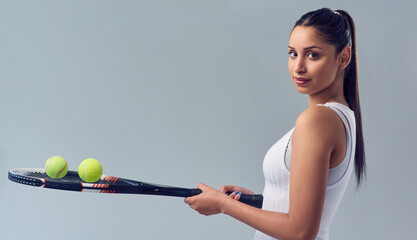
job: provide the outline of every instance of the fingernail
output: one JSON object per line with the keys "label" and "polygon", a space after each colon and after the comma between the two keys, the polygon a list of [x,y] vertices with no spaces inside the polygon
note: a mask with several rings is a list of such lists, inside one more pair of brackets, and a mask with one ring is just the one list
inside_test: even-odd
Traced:
{"label": "fingernail", "polygon": [[238,195],[241,195],[243,193],[239,192]]}
{"label": "fingernail", "polygon": [[235,194],[237,194],[237,191],[232,192]]}

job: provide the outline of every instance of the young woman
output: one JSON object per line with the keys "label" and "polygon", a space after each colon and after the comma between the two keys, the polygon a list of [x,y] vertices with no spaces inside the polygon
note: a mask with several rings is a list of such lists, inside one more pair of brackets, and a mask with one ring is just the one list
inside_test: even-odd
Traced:
{"label": "young woman", "polygon": [[[358,187],[364,175],[365,159],[357,76],[356,46],[354,22],[349,14],[342,10],[333,11],[325,8],[307,13],[296,22],[289,39],[289,72],[296,89],[300,93],[309,95],[309,108],[300,114],[293,128],[274,145],[270,149],[265,156],[263,168],[265,177],[264,200],[262,209],[258,209],[239,202],[240,193],[253,194],[253,192],[244,188],[235,186],[223,186],[220,191],[203,184],[197,186],[203,193],[185,199],[186,203],[201,214],[208,215],[223,213],[231,216],[251,226],[256,229],[255,239],[328,239],[330,226],[349,181],[353,169],[355,169]],[[224,192],[235,192],[227,197]]]}

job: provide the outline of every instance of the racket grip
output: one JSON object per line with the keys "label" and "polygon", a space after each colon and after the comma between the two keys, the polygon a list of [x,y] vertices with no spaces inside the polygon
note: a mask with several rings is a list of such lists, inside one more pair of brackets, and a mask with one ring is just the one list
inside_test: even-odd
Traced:
{"label": "racket grip", "polygon": [[[258,208],[262,208],[263,200],[263,195],[259,194],[253,194],[255,195],[249,194],[242,194],[239,200],[241,202],[254,207]],[[194,196],[199,194],[203,192],[199,189],[190,189],[190,196]],[[229,194],[231,193],[226,193]]]}
{"label": "racket grip", "polygon": [[190,194],[190,196],[194,196],[199,194],[203,192],[199,189],[191,189]]}
{"label": "racket grip", "polygon": [[263,200],[263,195],[259,194],[253,194],[255,195],[249,194],[242,194],[239,200],[241,202],[254,207],[258,208],[262,208]]}

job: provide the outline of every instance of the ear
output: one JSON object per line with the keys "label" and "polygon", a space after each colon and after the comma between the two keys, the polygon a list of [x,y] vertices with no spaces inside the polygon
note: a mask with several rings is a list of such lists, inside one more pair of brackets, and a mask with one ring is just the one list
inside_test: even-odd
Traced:
{"label": "ear", "polygon": [[350,63],[351,57],[351,47],[347,45],[342,50],[339,55],[339,66],[341,69],[345,69],[348,65]]}

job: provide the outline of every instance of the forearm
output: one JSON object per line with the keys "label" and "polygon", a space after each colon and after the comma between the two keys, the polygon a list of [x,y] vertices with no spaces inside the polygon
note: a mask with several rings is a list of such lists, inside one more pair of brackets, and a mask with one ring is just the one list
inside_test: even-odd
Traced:
{"label": "forearm", "polygon": [[289,214],[269,211],[264,210],[252,207],[232,199],[228,199],[227,201],[224,201],[222,208],[222,212],[262,232],[275,238],[278,238],[283,240],[288,239],[309,239],[304,233],[305,229],[297,225],[297,223],[291,220]]}
{"label": "forearm", "polygon": [[271,236],[282,240],[299,239],[306,240],[315,238],[317,234],[320,223],[320,214],[317,214],[316,208],[306,206],[306,202],[294,202],[293,206],[297,206],[290,210],[290,214],[263,210],[245,204],[237,200],[232,198],[232,195],[228,196],[221,192],[203,184],[196,186],[203,191],[201,194],[185,198],[185,202],[193,209],[204,215],[211,215],[220,213],[224,213],[262,232]]}

